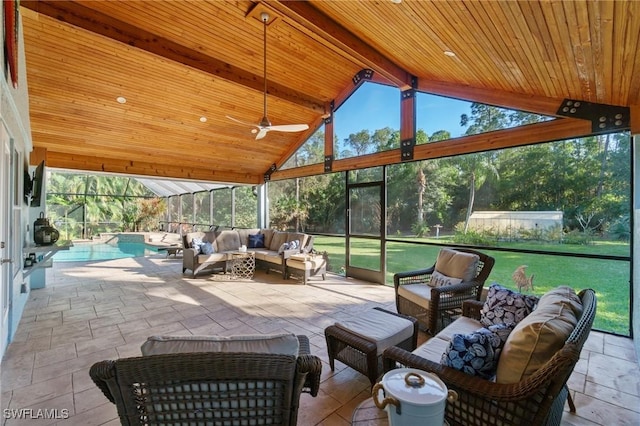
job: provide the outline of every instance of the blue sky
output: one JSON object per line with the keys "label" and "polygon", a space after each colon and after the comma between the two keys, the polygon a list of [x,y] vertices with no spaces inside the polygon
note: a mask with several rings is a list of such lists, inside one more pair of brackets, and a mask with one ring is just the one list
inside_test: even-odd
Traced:
{"label": "blue sky", "polygon": [[[365,83],[337,110],[334,119],[335,131],[340,140],[347,138],[349,134],[358,132],[364,129],[372,131],[385,127],[389,127],[398,130],[400,126],[400,92],[397,88],[371,83]],[[417,100],[417,129],[423,129],[429,135],[439,130],[448,130],[453,138],[462,135],[466,130],[459,125],[461,113],[470,113],[470,103],[438,96],[419,93]]]}

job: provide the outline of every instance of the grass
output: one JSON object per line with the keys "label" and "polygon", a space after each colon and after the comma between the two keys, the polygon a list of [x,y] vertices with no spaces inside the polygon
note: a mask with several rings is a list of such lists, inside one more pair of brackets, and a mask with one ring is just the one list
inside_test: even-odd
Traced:
{"label": "grass", "polygon": [[[539,296],[551,289],[561,285],[567,285],[578,291],[584,288],[591,288],[595,290],[598,298],[598,306],[594,328],[600,330],[623,335],[630,335],[630,267],[628,261],[606,260],[496,251],[489,248],[481,250],[497,259],[485,286],[495,282],[514,290],[517,287],[510,276],[519,265],[527,265],[527,276],[534,274],[534,294]],[[393,285],[393,273],[413,270],[432,266],[441,247],[394,242],[388,242],[387,247],[387,285]],[[500,247],[623,256],[629,256],[629,244],[603,241],[599,241],[589,246],[530,243],[501,243]],[[340,273],[345,264],[345,238],[335,237],[315,236],[314,246],[317,250],[329,252],[330,271]],[[379,255],[377,249],[378,241],[358,239],[356,244],[352,246],[352,264],[358,266],[375,270],[379,270]],[[446,244],[446,238],[437,241]]]}

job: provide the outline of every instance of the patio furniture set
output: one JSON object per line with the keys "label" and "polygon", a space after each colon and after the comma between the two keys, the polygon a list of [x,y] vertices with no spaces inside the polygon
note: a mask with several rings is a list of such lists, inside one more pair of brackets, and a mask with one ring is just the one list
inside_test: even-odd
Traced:
{"label": "patio furniture set", "polygon": [[[313,235],[295,232],[285,232],[269,229],[252,229],[238,228],[228,230],[186,233],[183,239],[183,273],[190,269],[194,278],[200,271],[218,268],[232,273],[232,277],[239,277],[250,278],[253,274],[253,268],[257,266],[264,267],[267,271],[276,270],[286,279],[292,275],[301,276],[305,285],[310,277],[320,275],[325,280],[326,274],[326,257],[313,253]],[[239,267],[243,269],[242,273],[238,273]]]}
{"label": "patio furniture set", "polygon": [[[337,360],[367,376],[373,389],[384,373],[399,368],[412,368],[435,374],[458,397],[446,403],[445,418],[448,425],[560,424],[566,400],[573,413],[575,408],[566,384],[579,358],[595,317],[596,299],[593,289],[585,289],[576,294],[572,288],[561,286],[539,297],[515,292],[495,283],[490,286],[485,300],[481,300],[483,286],[494,263],[494,258],[473,250],[444,248],[431,268],[394,276],[397,312],[376,308],[366,310],[361,315],[327,326],[325,334],[330,367],[333,371]],[[198,337],[151,337],[142,347],[143,357],[97,363],[91,369],[91,378],[117,407],[122,424],[219,424],[238,418],[240,424],[264,424],[255,421],[269,420],[269,424],[295,425],[301,391],[317,396],[321,366],[320,358],[310,354],[306,336],[276,335],[272,336]],[[375,415],[366,423],[372,407],[369,400],[354,412],[354,421],[370,424],[385,424],[386,416]],[[418,347],[419,327],[433,336]]]}

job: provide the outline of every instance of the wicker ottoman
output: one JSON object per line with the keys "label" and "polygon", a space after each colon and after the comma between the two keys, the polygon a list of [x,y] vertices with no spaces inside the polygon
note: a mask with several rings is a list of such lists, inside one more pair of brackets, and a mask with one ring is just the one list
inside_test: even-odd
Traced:
{"label": "wicker ottoman", "polygon": [[306,254],[297,254],[289,257],[286,261],[287,271],[287,275],[298,275],[302,276],[305,285],[310,277],[320,274],[324,280],[326,276],[326,260],[322,255]]}
{"label": "wicker ottoman", "polygon": [[330,365],[332,372],[334,368],[334,363],[336,359],[367,376],[373,387],[382,372],[382,354],[385,349],[392,346],[397,346],[412,351],[417,347],[418,323],[415,318],[396,313],[379,308],[374,308],[369,311],[364,312],[361,316],[329,326],[325,330],[325,334]]}

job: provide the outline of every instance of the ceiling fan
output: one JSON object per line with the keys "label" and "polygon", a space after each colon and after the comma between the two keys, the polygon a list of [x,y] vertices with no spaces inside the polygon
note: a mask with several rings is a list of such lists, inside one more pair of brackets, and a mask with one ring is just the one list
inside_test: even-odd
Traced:
{"label": "ceiling fan", "polygon": [[264,138],[269,131],[292,132],[297,132],[306,130],[310,127],[306,124],[273,125],[272,125],[267,116],[267,43],[267,23],[269,19],[269,14],[265,12],[261,12],[261,19],[263,23],[264,44],[263,46],[264,50],[263,57],[264,81],[263,104],[264,111],[262,119],[257,125],[239,120],[228,115],[227,118],[239,123],[255,127],[251,132],[256,134],[256,140]]}

